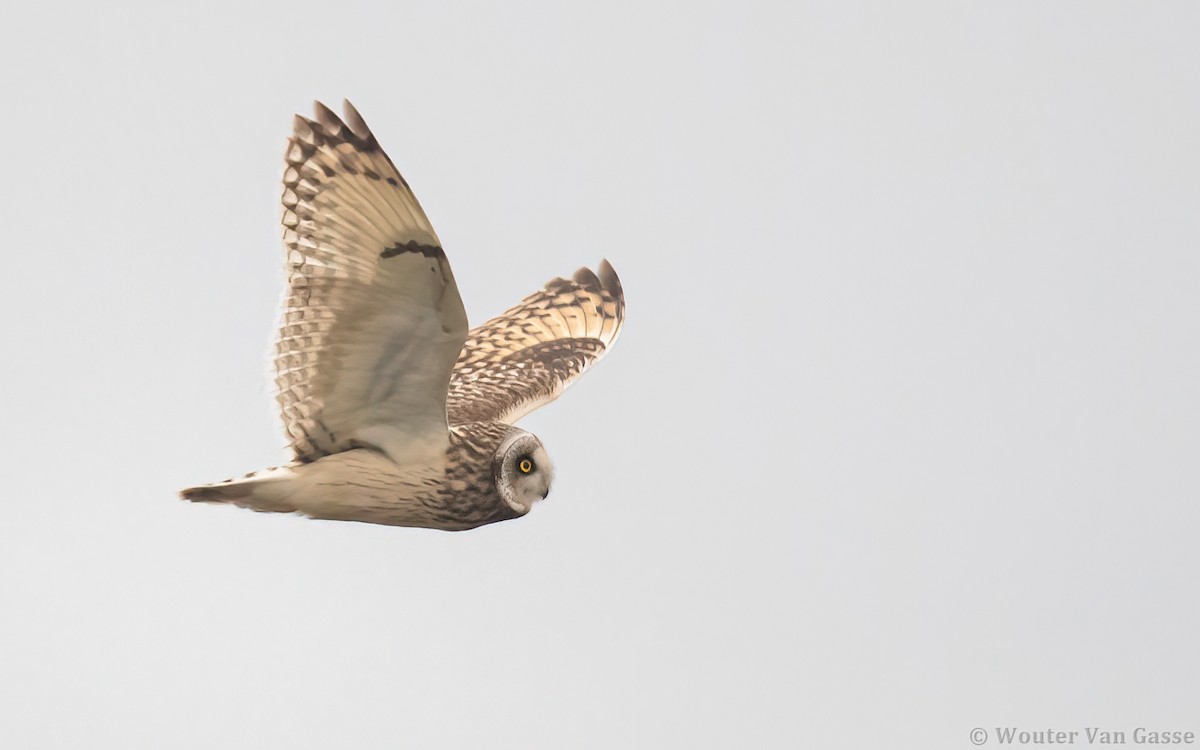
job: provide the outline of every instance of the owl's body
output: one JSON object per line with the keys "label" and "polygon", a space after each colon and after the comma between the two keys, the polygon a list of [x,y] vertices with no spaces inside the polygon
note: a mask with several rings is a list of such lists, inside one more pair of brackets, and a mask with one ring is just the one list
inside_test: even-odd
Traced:
{"label": "owl's body", "polygon": [[442,246],[412,193],[356,111],[346,103],[347,125],[318,103],[316,121],[298,117],[288,150],[283,201],[289,276],[285,311],[276,347],[278,399],[295,458],[291,464],[219,483],[185,489],[181,496],[194,501],[231,503],[260,511],[300,513],[315,518],[459,530],[518,517],[549,492],[553,471],[541,441],[511,424],[551,400],[612,346],[625,316],[620,282],[606,260],[597,273],[581,268],[571,280],[556,279],[503,314],[471,330]]}

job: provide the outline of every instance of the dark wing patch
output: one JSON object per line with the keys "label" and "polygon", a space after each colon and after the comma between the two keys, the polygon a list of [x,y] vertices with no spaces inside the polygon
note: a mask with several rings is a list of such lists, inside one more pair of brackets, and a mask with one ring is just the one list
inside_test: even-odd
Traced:
{"label": "dark wing patch", "polygon": [[585,267],[576,272],[571,280],[556,278],[514,307],[470,332],[452,372],[447,407],[450,424],[495,420],[511,423],[555,398],[610,349],[620,333],[625,311],[623,292],[618,278],[608,261],[602,261],[598,274]]}
{"label": "dark wing patch", "polygon": [[287,150],[282,201],[288,287],[275,358],[277,397],[286,431],[298,460],[309,461],[362,443],[385,450],[441,433],[446,436],[445,400],[450,371],[467,334],[466,316],[452,273],[433,228],[416,199],[357,111],[346,102],[344,122],[318,102],[315,120],[297,116]]}

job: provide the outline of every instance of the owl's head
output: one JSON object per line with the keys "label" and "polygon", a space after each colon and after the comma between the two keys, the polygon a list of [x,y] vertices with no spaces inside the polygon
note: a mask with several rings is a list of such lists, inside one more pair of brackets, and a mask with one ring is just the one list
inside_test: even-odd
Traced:
{"label": "owl's head", "polygon": [[545,498],[549,493],[553,477],[553,469],[546,451],[540,440],[530,433],[514,427],[501,443],[493,458],[493,477],[500,496],[513,510],[522,515],[528,512],[534,502]]}

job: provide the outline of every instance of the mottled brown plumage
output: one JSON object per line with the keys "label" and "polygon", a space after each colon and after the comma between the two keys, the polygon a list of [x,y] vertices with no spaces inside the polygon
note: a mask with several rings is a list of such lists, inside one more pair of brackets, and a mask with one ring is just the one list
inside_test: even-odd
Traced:
{"label": "mottled brown plumage", "polygon": [[284,311],[275,350],[277,398],[295,462],[224,483],[189,488],[180,493],[189,500],[231,503],[261,511],[296,512],[319,518],[460,530],[520,516],[549,491],[553,471],[541,441],[511,423],[554,398],[614,344],[624,320],[624,297],[616,272],[603,260],[597,273],[582,267],[571,280],[556,278],[506,312],[470,331],[456,284],[441,243],[411,190],[356,110],[346,102],[344,121],[318,102],[314,119],[297,116],[287,150],[282,203],[288,277]]}
{"label": "mottled brown plumage", "polygon": [[512,422],[550,401],[614,344],[624,319],[624,299],[619,280],[607,261],[601,262],[599,276],[585,267],[576,272],[572,280],[556,278],[515,306],[471,331],[452,370],[447,407],[451,424],[491,419]]}

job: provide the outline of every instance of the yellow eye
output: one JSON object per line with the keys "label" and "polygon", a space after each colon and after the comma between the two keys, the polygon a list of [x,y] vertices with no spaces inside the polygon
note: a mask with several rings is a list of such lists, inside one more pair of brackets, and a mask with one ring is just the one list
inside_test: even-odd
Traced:
{"label": "yellow eye", "polygon": [[524,458],[519,461],[518,466],[519,471],[524,474],[528,474],[532,472],[534,466],[532,461],[528,458]]}

